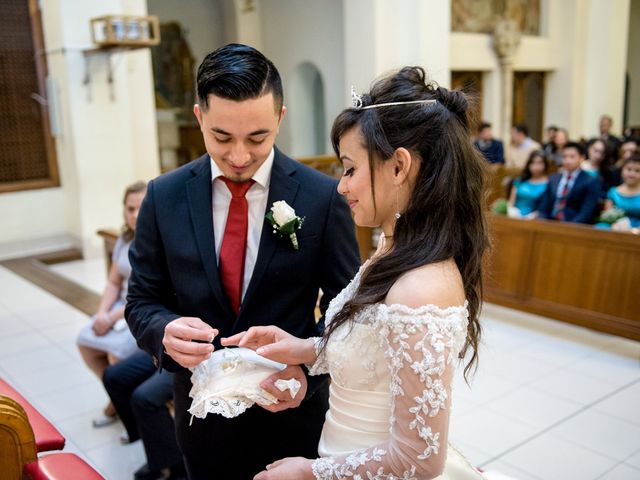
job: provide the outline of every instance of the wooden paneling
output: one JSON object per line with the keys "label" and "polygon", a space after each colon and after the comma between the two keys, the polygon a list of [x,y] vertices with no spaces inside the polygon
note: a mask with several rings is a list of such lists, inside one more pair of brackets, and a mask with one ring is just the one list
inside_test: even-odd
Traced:
{"label": "wooden paneling", "polygon": [[513,124],[525,123],[529,129],[529,136],[537,141],[541,142],[543,129],[544,107],[544,72],[528,72],[518,71],[514,73],[513,96],[513,107],[512,118]]}
{"label": "wooden paneling", "polygon": [[483,71],[453,71],[451,74],[451,90],[461,90],[466,94],[471,106],[469,118],[471,118],[471,129],[474,134],[480,122],[482,122],[482,117]]}
{"label": "wooden paneling", "polygon": [[50,254],[13,259],[1,261],[0,265],[8,269],[72,306],[88,315],[92,315],[97,311],[101,297],[93,291],[66,278],[49,269],[47,265],[61,261],[83,258],[78,250],[67,250]]}
{"label": "wooden paneling", "polygon": [[548,221],[526,221],[494,216],[490,220],[494,246],[488,260],[485,279],[486,300],[602,331],[640,340],[640,296],[637,292],[640,284],[640,238],[631,234],[597,230],[589,226]]}

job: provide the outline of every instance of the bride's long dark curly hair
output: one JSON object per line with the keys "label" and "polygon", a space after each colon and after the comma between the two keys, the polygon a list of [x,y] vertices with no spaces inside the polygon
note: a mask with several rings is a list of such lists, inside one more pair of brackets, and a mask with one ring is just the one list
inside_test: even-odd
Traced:
{"label": "bride's long dark curly hair", "polygon": [[486,170],[484,160],[472,144],[467,96],[459,91],[450,91],[426,80],[425,71],[420,67],[406,67],[375,82],[369,94],[363,95],[363,106],[391,102],[403,102],[427,99],[436,99],[435,104],[413,104],[366,109],[348,108],[335,119],[331,134],[333,148],[339,157],[339,139],[350,130],[359,126],[368,152],[373,196],[375,203],[374,178],[375,163],[387,161],[399,147],[404,147],[419,159],[419,168],[409,200],[395,226],[392,249],[372,263],[363,271],[359,288],[354,296],[332,320],[325,334],[324,343],[340,325],[348,321],[365,306],[383,302],[390,289],[402,274],[419,267],[453,258],[462,276],[469,314],[467,338],[460,357],[464,357],[470,348],[471,356],[464,369],[465,379],[477,359],[477,349],[481,331],[479,320],[482,297],[482,260],[489,243],[484,207]]}

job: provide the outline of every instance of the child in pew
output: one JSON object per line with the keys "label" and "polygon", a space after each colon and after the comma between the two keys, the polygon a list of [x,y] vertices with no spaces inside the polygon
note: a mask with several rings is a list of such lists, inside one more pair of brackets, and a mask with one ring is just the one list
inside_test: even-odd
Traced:
{"label": "child in pew", "polygon": [[[117,240],[114,250],[107,283],[97,312],[91,317],[91,321],[79,332],[77,339],[78,348],[86,365],[102,380],[103,374],[107,366],[127,357],[139,350],[124,318],[124,312],[128,281],[131,271],[128,255],[129,248],[134,238],[137,216],[146,191],[146,182],[136,182],[126,188],[124,196],[124,221],[123,232]],[[93,420],[94,427],[109,425],[117,420],[115,409],[111,403],[105,409],[102,416]]]}

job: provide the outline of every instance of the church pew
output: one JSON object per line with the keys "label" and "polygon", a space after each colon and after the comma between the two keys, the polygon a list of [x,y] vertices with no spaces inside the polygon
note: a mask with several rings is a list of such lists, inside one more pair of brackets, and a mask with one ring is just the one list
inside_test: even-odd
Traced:
{"label": "church pew", "polygon": [[63,450],[65,443],[65,439],[63,435],[18,392],[7,382],[0,378],[0,394],[9,397],[18,403],[24,408],[30,424],[33,430],[33,434],[35,438],[35,445],[37,452],[57,450]]}
{"label": "church pew", "polygon": [[77,455],[69,453],[51,453],[38,458],[34,433],[27,413],[20,403],[8,396],[0,394],[0,472],[2,480],[104,480],[102,476]]}
{"label": "church pew", "polygon": [[495,215],[488,218],[494,249],[488,254],[485,272],[485,300],[604,332],[640,341],[640,303],[638,292],[640,281],[640,238],[634,234],[597,230],[591,226],[542,220],[527,221]]}

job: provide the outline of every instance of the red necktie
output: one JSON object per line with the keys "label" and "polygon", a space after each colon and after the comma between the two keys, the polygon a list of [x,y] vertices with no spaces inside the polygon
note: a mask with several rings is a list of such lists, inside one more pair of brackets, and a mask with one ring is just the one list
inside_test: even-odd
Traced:
{"label": "red necktie", "polygon": [[255,181],[251,180],[242,183],[234,182],[224,177],[218,177],[226,184],[232,195],[219,257],[219,271],[223,287],[229,298],[234,312],[238,314],[241,302],[247,241],[248,223],[248,204],[245,195]]}
{"label": "red necktie", "polygon": [[572,176],[572,173],[568,173],[567,177],[566,182],[556,203],[556,209],[555,218],[560,221],[564,220],[565,216],[564,211],[566,204],[570,188],[570,184]]}

